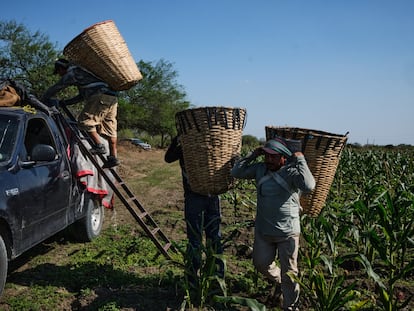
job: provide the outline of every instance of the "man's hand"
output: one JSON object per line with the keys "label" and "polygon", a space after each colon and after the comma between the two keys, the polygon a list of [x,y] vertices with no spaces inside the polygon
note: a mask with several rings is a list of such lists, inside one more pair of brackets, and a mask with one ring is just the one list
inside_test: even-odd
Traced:
{"label": "man's hand", "polygon": [[301,156],[305,156],[304,155],[302,152],[298,151],[294,153],[293,156],[297,157]]}

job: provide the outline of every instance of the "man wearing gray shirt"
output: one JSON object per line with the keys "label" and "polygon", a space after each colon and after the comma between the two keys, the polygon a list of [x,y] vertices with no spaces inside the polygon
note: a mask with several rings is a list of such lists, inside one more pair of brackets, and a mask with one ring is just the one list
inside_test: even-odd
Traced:
{"label": "man wearing gray shirt", "polygon": [[[271,281],[279,284],[283,295],[283,310],[298,310],[299,292],[299,284],[291,279],[286,273],[289,272],[298,275],[297,261],[299,244],[300,228],[300,203],[299,198],[301,192],[311,192],[315,186],[315,180],[309,169],[303,153],[299,151],[293,152],[288,148],[284,138],[276,137],[267,141],[263,147],[259,147],[245,157],[236,162],[231,172],[232,177],[246,179],[255,179],[257,192],[257,205],[255,225],[255,234],[253,250],[253,261],[256,268]],[[264,155],[264,162],[254,161],[259,155]],[[278,254],[280,264],[280,269],[275,262],[275,258]]]}

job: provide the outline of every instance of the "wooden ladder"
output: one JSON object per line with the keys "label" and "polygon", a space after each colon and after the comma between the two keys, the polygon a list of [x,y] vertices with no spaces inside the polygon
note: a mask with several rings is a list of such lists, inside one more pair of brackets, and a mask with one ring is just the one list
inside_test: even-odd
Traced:
{"label": "wooden ladder", "polygon": [[[60,107],[66,114],[69,117],[70,121],[61,116],[63,120],[70,129],[79,145],[82,154],[86,155],[96,168],[126,208],[143,229],[147,235],[154,243],[162,255],[164,255],[167,259],[171,259],[170,253],[169,251],[177,252],[176,250],[161,229],[139,201],[132,191],[122,179],[117,172],[115,168],[108,168],[106,172],[97,160],[94,155],[91,154],[84,142],[85,138],[91,146],[94,146],[94,142],[87,132],[82,131],[78,128],[76,120],[70,111],[66,106],[62,107]],[[98,155],[104,164],[106,160],[103,155]],[[109,171],[113,177],[108,176],[107,171]]]}

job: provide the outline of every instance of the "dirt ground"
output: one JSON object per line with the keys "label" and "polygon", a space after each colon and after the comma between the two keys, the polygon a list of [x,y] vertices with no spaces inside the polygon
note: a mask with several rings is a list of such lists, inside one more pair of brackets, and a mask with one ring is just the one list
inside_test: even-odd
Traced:
{"label": "dirt ground", "polygon": [[[121,165],[118,170],[118,174],[127,182],[127,186],[134,194],[139,202],[152,216],[163,231],[171,240],[176,237],[183,238],[184,222],[183,213],[179,214],[183,209],[183,192],[181,180],[181,173],[178,162],[168,164],[164,160],[165,149],[153,149],[149,151],[144,150],[127,142],[120,142],[118,149],[119,157],[121,161]],[[137,223],[131,214],[125,207],[119,199],[115,197],[114,209],[107,212],[105,216],[109,217],[110,221],[106,221],[106,225],[115,225],[129,223],[137,225]],[[145,180],[154,170],[161,171],[168,170],[171,174],[163,180],[159,181],[160,185],[151,186],[151,182]],[[163,216],[171,212],[175,213],[177,218],[180,214],[182,216],[171,225],[172,219]]]}

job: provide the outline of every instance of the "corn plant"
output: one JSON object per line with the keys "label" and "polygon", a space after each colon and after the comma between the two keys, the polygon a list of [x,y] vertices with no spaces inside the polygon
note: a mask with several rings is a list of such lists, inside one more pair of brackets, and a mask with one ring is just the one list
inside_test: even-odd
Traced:
{"label": "corn plant", "polygon": [[[184,278],[182,284],[185,294],[185,296],[181,306],[181,310],[186,310],[189,308],[202,308],[214,302],[213,297],[216,295],[220,295],[227,296],[227,288],[224,278],[217,276],[217,260],[221,260],[224,264],[224,268],[226,271],[226,262],[222,255],[216,254],[214,249],[208,240],[206,245],[201,245],[196,251],[200,253],[194,254],[190,252],[188,247],[176,247],[183,259],[183,261],[175,260],[171,262],[180,268],[184,270]],[[194,255],[198,256],[201,260],[200,271],[195,271],[192,266],[192,259]]]}
{"label": "corn plant", "polygon": [[[358,295],[354,290],[356,282],[349,284],[345,284],[345,277],[343,276],[334,275],[328,278],[325,276],[326,272],[320,269],[321,267],[318,269],[309,270],[309,274],[306,275],[306,278],[299,278],[290,273],[290,277],[296,280],[300,284],[302,292],[306,297],[315,311],[329,311],[344,310],[348,303],[354,299]],[[363,306],[365,303],[364,301],[354,305],[352,310],[357,310]],[[351,310],[348,307],[347,310]]]}
{"label": "corn plant", "polygon": [[342,158],[328,200],[337,209],[328,211],[336,214],[345,212],[347,216],[340,218],[340,222],[350,228],[343,242],[343,247],[353,249],[356,255],[354,259],[364,267],[367,274],[376,284],[377,303],[371,307],[381,310],[401,310],[407,307],[412,297],[405,297],[398,289],[398,284],[411,275],[413,270],[413,262],[414,210],[413,200],[414,184],[414,165],[412,152],[403,152],[392,150],[367,150],[355,152],[348,150]]}
{"label": "corn plant", "polygon": [[377,273],[382,276],[383,281],[377,283],[377,289],[380,301],[384,310],[390,311],[395,310],[401,310],[405,308],[413,297],[411,296],[406,299],[402,299],[396,294],[395,289],[396,284],[414,271],[414,257],[412,253],[414,246],[414,197],[412,193],[402,192],[396,193],[396,197],[392,197],[389,192],[385,192],[384,194],[378,197],[374,206],[379,215],[379,221],[377,227],[369,232],[369,238],[378,255],[379,266],[381,270]]}
{"label": "corn plant", "polygon": [[[300,277],[292,275],[289,276],[294,279],[300,284],[304,298],[315,310],[342,310],[346,307],[350,310],[349,304],[352,302],[352,310],[359,310],[367,303],[367,299],[357,300],[358,294],[354,289],[356,285],[356,282],[349,283],[346,278],[344,270],[339,267],[347,257],[340,254],[337,246],[345,235],[348,228],[344,227],[339,228],[334,225],[335,222],[329,221],[322,215],[315,219],[306,219],[305,225],[303,231],[304,244],[300,251],[300,261],[304,267]],[[350,255],[351,258],[355,255]]]}
{"label": "corn plant", "polygon": [[241,214],[241,210],[246,210],[250,212],[253,219],[254,215],[256,206],[256,195],[254,182],[253,184],[251,180],[241,179],[237,179],[234,183],[233,189],[221,195],[221,199],[225,200],[232,206],[233,210],[233,216],[236,218],[240,218]]}

